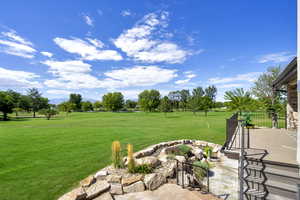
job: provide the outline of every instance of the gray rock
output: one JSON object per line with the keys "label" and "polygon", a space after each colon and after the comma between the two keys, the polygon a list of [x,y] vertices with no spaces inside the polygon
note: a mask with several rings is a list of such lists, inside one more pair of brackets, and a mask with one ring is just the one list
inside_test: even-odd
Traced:
{"label": "gray rock", "polygon": [[137,174],[128,174],[128,175],[123,177],[122,180],[122,185],[125,186],[126,186],[139,181],[143,179],[143,175]]}
{"label": "gray rock", "polygon": [[94,178],[99,179],[103,179],[108,175],[108,171],[106,170],[101,170],[97,172],[94,176]]}
{"label": "gray rock", "polygon": [[199,148],[194,148],[193,150],[192,148],[192,152],[191,150],[192,154],[194,154],[197,159],[201,160],[203,156],[203,150]]}
{"label": "gray rock", "polygon": [[101,180],[91,185],[91,186],[86,188],[85,191],[87,195],[86,199],[92,199],[97,196],[98,196],[103,193],[107,191],[110,187],[110,184],[106,181],[101,181]]}
{"label": "gray rock", "polygon": [[81,181],[80,180],[80,185],[84,187],[87,187],[94,183],[96,180],[91,174],[90,176],[89,176]]}
{"label": "gray rock", "polygon": [[151,190],[155,190],[156,189],[160,186],[166,182],[166,177],[160,173],[153,173],[151,174],[147,174],[144,179],[144,183],[145,183],[147,189]]}
{"label": "gray rock", "polygon": [[110,183],[121,183],[121,180],[122,176],[114,174],[110,175],[109,174],[106,178],[107,182]]}
{"label": "gray rock", "polygon": [[145,186],[143,182],[142,181],[138,181],[138,182],[132,184],[128,186],[123,187],[124,192],[126,193],[141,192],[145,190]]}
{"label": "gray rock", "polygon": [[151,156],[147,156],[149,157],[145,157],[138,159],[135,160],[135,161],[137,165],[141,165],[145,164],[150,166],[153,167],[157,167],[160,163],[160,162],[157,157]]}
{"label": "gray rock", "polygon": [[105,192],[107,193],[102,194],[99,196],[93,199],[94,200],[113,200],[113,199],[110,193],[109,192]]}
{"label": "gray rock", "polygon": [[85,199],[87,195],[83,189],[84,188],[80,187],[75,189],[74,189],[71,191],[65,194],[58,199],[59,200],[81,200]]}
{"label": "gray rock", "polygon": [[175,156],[175,159],[179,161],[180,162],[185,162],[186,160],[184,156]]}
{"label": "gray rock", "polygon": [[111,183],[110,193],[114,195],[119,195],[123,194],[123,189],[122,185],[117,183],[113,183],[112,185]]}

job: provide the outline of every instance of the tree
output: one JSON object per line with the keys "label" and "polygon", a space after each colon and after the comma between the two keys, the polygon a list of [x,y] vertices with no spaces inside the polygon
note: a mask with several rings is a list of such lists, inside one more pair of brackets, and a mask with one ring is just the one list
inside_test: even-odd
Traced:
{"label": "tree", "polygon": [[93,104],[89,101],[84,101],[86,102],[82,102],[82,109],[84,112],[93,111]]}
{"label": "tree", "polygon": [[25,95],[21,95],[20,100],[19,107],[23,110],[27,112],[30,112],[32,108],[31,105],[31,98],[29,96]]}
{"label": "tree", "polygon": [[58,105],[58,109],[63,112],[66,112],[66,115],[75,109],[76,109],[76,105],[74,103],[68,102],[63,102]]}
{"label": "tree", "polygon": [[20,106],[21,94],[12,90],[8,90],[7,93],[13,98],[14,106],[13,111],[15,112],[16,116],[18,116],[18,112],[21,110]]}
{"label": "tree", "polygon": [[132,100],[128,100],[130,99],[126,100],[125,107],[128,109],[135,109],[137,105],[137,102]]}
{"label": "tree", "polygon": [[179,107],[183,109],[185,112],[188,106],[188,101],[190,97],[190,93],[189,90],[186,90],[184,89],[180,91],[180,100]]}
{"label": "tree", "polygon": [[98,101],[94,102],[94,106],[93,104],[94,110],[99,110],[97,111],[101,110],[102,107],[103,109],[103,105],[101,101]]}
{"label": "tree", "polygon": [[237,88],[237,89],[230,91],[226,91],[225,94],[224,99],[228,101],[226,104],[230,109],[234,111],[238,111],[241,115],[242,111],[247,111],[249,107],[252,103],[252,99],[249,91],[246,92],[242,89],[244,88]]}
{"label": "tree", "polygon": [[208,113],[209,109],[211,109],[213,105],[213,101],[211,97],[207,96],[204,96],[200,98],[200,110],[204,111],[205,112],[205,116],[207,116],[207,111]]}
{"label": "tree", "polygon": [[201,96],[194,95],[190,97],[188,101],[188,106],[192,111],[195,116],[196,112],[200,110],[201,100]]}
{"label": "tree", "polygon": [[170,93],[169,91],[168,97],[171,103],[173,109],[178,109],[179,107],[179,106],[181,99],[181,95],[180,91],[171,91]]}
{"label": "tree", "polygon": [[284,109],[285,104],[282,100],[282,95],[279,93],[273,91],[273,83],[278,77],[281,71],[281,69],[278,65],[278,67],[269,67],[265,73],[261,74],[258,78],[254,83],[254,85],[251,89],[252,94],[258,98],[261,102],[263,102],[265,109],[272,117],[272,121],[273,127],[275,127],[277,123],[277,113]]}
{"label": "tree", "polygon": [[0,110],[3,114],[3,121],[8,120],[8,116],[7,115],[8,113],[12,113],[13,112],[14,104],[13,97],[9,95],[9,93],[4,91],[0,91]]}
{"label": "tree", "polygon": [[192,94],[195,98],[195,96],[200,97],[202,97],[205,93],[202,87],[196,87],[198,88],[194,88],[192,92]]}
{"label": "tree", "polygon": [[159,107],[160,111],[165,113],[165,116],[167,112],[171,112],[172,111],[172,107],[171,102],[167,96],[165,96],[161,99]]}
{"label": "tree", "polygon": [[114,92],[112,93],[108,93],[102,97],[103,106],[104,106],[106,110],[113,111],[113,112],[118,111],[122,109],[124,105],[124,98],[122,94],[123,93],[118,92]]}
{"label": "tree", "polygon": [[45,115],[46,119],[49,120],[50,120],[51,117],[57,115],[58,113],[58,111],[50,107],[49,108],[45,108],[40,110],[39,111],[40,114]]}
{"label": "tree", "polygon": [[205,89],[205,96],[209,97],[212,101],[213,102],[215,102],[216,97],[217,93],[217,88],[213,85],[208,87]]}
{"label": "tree", "polygon": [[69,98],[69,102],[75,104],[75,111],[81,111],[81,107],[82,97],[80,94],[71,93],[73,94],[70,94]]}
{"label": "tree", "polygon": [[31,107],[33,114],[34,119],[36,115],[35,114],[36,112],[42,109],[50,107],[49,106],[48,102],[50,101],[46,98],[42,97],[41,93],[35,88],[33,88],[28,90],[28,95],[30,99]]}
{"label": "tree", "polygon": [[139,94],[138,99],[139,97],[138,103],[140,106],[142,110],[151,112],[156,111],[154,110],[158,108],[160,101],[160,95],[159,91],[155,90],[145,90]]}

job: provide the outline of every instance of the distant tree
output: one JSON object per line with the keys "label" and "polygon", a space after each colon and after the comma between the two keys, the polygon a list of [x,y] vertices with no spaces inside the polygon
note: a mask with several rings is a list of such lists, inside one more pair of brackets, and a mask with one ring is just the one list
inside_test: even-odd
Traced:
{"label": "distant tree", "polygon": [[200,107],[199,109],[203,111],[204,111],[206,117],[208,112],[212,107],[213,105],[213,100],[208,96],[204,96],[200,98]]}
{"label": "distant tree", "polygon": [[13,112],[14,104],[13,98],[9,93],[4,91],[0,91],[0,110],[3,114],[3,121],[8,120],[8,113],[12,113]]}
{"label": "distant tree", "polygon": [[81,107],[82,97],[80,94],[71,93],[73,94],[70,94],[69,98],[69,102],[73,103],[74,105],[75,103],[75,111],[81,111]]}
{"label": "distant tree", "polygon": [[173,109],[178,109],[181,101],[181,95],[180,91],[171,91],[170,93],[169,91],[168,97],[171,103]]}
{"label": "distant tree", "polygon": [[50,118],[58,114],[59,112],[57,110],[50,107],[48,108],[46,108],[39,110],[39,112],[41,115],[45,115],[46,119],[49,120],[50,120]]}
{"label": "distant tree", "polygon": [[59,111],[66,112],[66,116],[67,115],[71,112],[76,109],[76,105],[73,103],[66,101],[61,103],[58,105],[58,107]]}
{"label": "distant tree", "polygon": [[241,115],[242,111],[248,111],[249,109],[249,105],[253,104],[252,103],[252,99],[249,91],[246,92],[242,89],[244,88],[237,88],[237,89],[230,91],[226,91],[225,94],[224,99],[228,101],[226,104],[229,108],[230,109],[234,111],[238,111]]}
{"label": "distant tree", "polygon": [[204,96],[205,93],[202,87],[196,87],[198,88],[194,88],[192,92],[192,96],[196,97],[200,97]]}
{"label": "distant tree", "polygon": [[7,91],[9,95],[13,98],[14,106],[13,111],[14,111],[16,116],[18,116],[18,112],[21,110],[20,106],[21,94],[12,90],[9,90]]}
{"label": "distant tree", "polygon": [[138,99],[139,97],[138,103],[140,106],[142,110],[151,112],[156,111],[154,110],[158,108],[160,101],[160,95],[159,91],[155,90],[145,90],[139,94]]}
{"label": "distant tree", "polygon": [[93,111],[93,104],[89,101],[84,101],[86,102],[82,102],[82,110],[85,112],[89,111]]}
{"label": "distant tree", "polygon": [[94,110],[99,110],[97,111],[101,110],[102,107],[103,109],[103,105],[101,101],[98,101],[94,102],[94,106],[93,104]]}
{"label": "distant tree", "polygon": [[171,102],[167,96],[165,96],[161,99],[159,107],[160,111],[165,113],[165,116],[167,112],[172,112],[172,107]]}
{"label": "distant tree", "polygon": [[194,115],[201,109],[201,99],[202,97],[200,96],[194,95],[190,97],[188,101],[188,107],[190,108]]}
{"label": "distant tree", "polygon": [[135,109],[137,105],[137,102],[132,100],[128,100],[130,99],[126,100],[125,105],[126,108],[129,109]]}
{"label": "distant tree", "polygon": [[212,86],[208,86],[205,90],[205,96],[209,97],[212,101],[213,102],[215,102],[217,93],[217,89],[213,84]]}
{"label": "distant tree", "polygon": [[32,109],[31,102],[31,98],[29,96],[25,95],[21,95],[19,105],[19,107],[23,110],[27,112],[30,112]]}
{"label": "distant tree", "polygon": [[189,90],[186,90],[184,89],[180,91],[180,100],[179,107],[185,111],[186,111],[186,110],[188,107],[188,101],[190,97],[190,93]]}
{"label": "distant tree", "polygon": [[28,95],[30,99],[31,107],[31,109],[33,113],[33,117],[35,118],[36,114],[39,110],[44,109],[49,107],[49,100],[46,98],[42,97],[41,93],[35,88],[33,88],[28,90]]}
{"label": "distant tree", "polygon": [[118,92],[114,92],[112,93],[108,93],[102,97],[102,100],[104,108],[109,111],[114,111],[112,112],[118,111],[122,109],[124,105],[124,98],[122,94],[123,93]]}
{"label": "distant tree", "polygon": [[225,106],[223,102],[217,101],[219,102],[215,102],[214,105],[215,108],[221,108]]}

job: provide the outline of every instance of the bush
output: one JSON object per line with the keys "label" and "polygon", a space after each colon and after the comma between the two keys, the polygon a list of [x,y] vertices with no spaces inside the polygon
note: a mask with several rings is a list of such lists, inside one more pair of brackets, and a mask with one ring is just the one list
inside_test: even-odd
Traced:
{"label": "bush", "polygon": [[148,174],[153,172],[153,168],[150,166],[146,164],[142,164],[144,165],[139,165],[134,167],[132,172],[130,173],[135,173]]}
{"label": "bush", "polygon": [[213,149],[213,148],[207,145],[207,146],[204,147],[204,152],[208,159],[209,157],[210,159]]}
{"label": "bush", "polygon": [[193,167],[193,171],[198,181],[203,181],[203,180],[207,175],[208,170],[212,167],[210,163],[205,161],[195,161],[193,164],[197,167]]}
{"label": "bush", "polygon": [[179,152],[178,150],[178,155],[185,156],[187,156],[190,152],[192,148],[186,145],[179,145],[178,148]]}

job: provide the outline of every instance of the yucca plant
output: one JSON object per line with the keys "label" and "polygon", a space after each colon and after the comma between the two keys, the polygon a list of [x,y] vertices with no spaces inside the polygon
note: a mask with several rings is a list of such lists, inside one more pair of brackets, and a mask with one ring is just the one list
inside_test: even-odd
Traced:
{"label": "yucca plant", "polygon": [[207,145],[207,146],[204,147],[204,150],[205,154],[209,160],[211,158],[212,152],[213,151],[212,147],[211,147]]}
{"label": "yucca plant", "polygon": [[121,150],[121,145],[119,141],[113,141],[112,146],[112,162],[114,167],[117,168],[121,168],[122,166]]}
{"label": "yucca plant", "polygon": [[127,167],[129,172],[134,172],[135,167],[135,163],[133,155],[133,146],[132,144],[128,144],[127,147],[128,156],[127,160],[128,158],[128,163]]}

